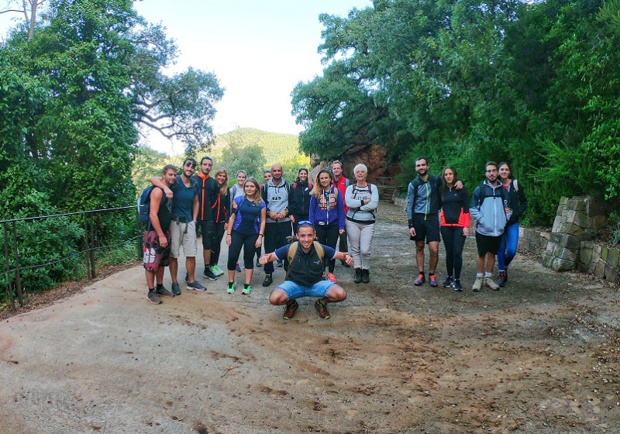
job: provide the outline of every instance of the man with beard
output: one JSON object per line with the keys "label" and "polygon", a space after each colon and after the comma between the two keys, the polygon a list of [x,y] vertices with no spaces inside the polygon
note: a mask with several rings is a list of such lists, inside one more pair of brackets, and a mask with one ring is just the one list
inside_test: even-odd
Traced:
{"label": "man with beard", "polygon": [[193,177],[197,181],[199,206],[197,225],[201,228],[203,249],[204,267],[203,276],[211,280],[216,280],[217,277],[224,273],[215,274],[210,265],[211,261],[211,250],[214,238],[214,225],[212,215],[212,205],[216,202],[218,189],[216,180],[211,177],[210,173],[213,167],[213,159],[208,156],[204,156],[201,160],[199,170]]}
{"label": "man with beard", "polygon": [[[490,160],[486,165],[486,180],[473,191],[470,207],[470,213],[476,224],[476,241],[478,253],[477,262],[477,275],[471,290],[477,292],[485,285],[496,292],[500,287],[493,281],[492,274],[495,263],[495,259],[498,252],[506,224],[512,212],[507,206],[509,197],[507,190],[502,187],[502,183],[498,179],[498,164]],[[485,265],[486,258],[486,273],[484,273]]]}
{"label": "man with beard", "polygon": [[[408,185],[407,202],[407,212],[410,238],[416,242],[416,261],[419,273],[413,285],[420,286],[425,282],[424,261],[424,241],[429,245],[429,283],[431,287],[437,287],[438,283],[435,274],[438,262],[438,250],[440,238],[440,230],[439,211],[442,205],[441,192],[442,185],[440,177],[428,173],[429,168],[426,157],[418,157],[416,161],[416,171],[419,175]],[[454,186],[457,190],[462,188],[462,181],[457,181]]]}
{"label": "man with beard", "polygon": [[[294,207],[294,198],[291,193],[290,186],[282,177],[283,173],[283,167],[279,164],[274,164],[271,168],[271,172],[272,178],[266,183],[264,188],[261,193],[264,200],[267,206],[267,220],[264,240],[265,244],[265,253],[270,253],[274,251],[278,248],[287,244],[287,239],[291,234],[294,217],[289,210]],[[262,286],[269,287],[273,281],[272,275],[274,268],[273,263],[269,262],[263,267],[266,275]]]}
{"label": "man with beard", "polygon": [[348,265],[353,265],[353,259],[348,253],[338,252],[332,248],[315,242],[316,232],[311,222],[303,221],[298,224],[296,237],[298,241],[281,247],[274,252],[263,255],[259,261],[266,267],[275,260],[284,260],[291,256],[288,271],[285,280],[273,290],[270,296],[270,304],[275,305],[287,305],[283,317],[286,321],[292,319],[299,306],[296,298],[305,297],[317,297],[315,307],[321,319],[330,319],[330,314],[327,308],[327,303],[334,303],[344,301],[347,296],[346,291],[336,283],[323,278],[324,266],[322,262],[326,259],[333,260],[337,259],[347,261]]}
{"label": "man with beard", "polygon": [[174,184],[169,187],[162,183],[161,178],[154,177],[150,179],[154,186],[163,188],[165,195],[172,198],[172,221],[170,229],[171,237],[171,248],[170,271],[172,282],[172,291],[174,295],[181,295],[181,291],[177,280],[178,266],[181,245],[186,257],[186,268],[188,275],[187,288],[206,292],[206,288],[194,279],[195,269],[195,260],[197,252],[196,231],[195,225],[198,214],[199,205],[196,182],[192,177],[195,171],[197,163],[193,158],[189,158],[184,161],[181,175],[177,175]]}
{"label": "man with beard", "polygon": [[[164,194],[161,188],[153,188],[150,193],[149,206],[149,219],[144,232],[144,252],[143,263],[148,289],[147,299],[154,304],[162,304],[159,295],[175,296],[167,289],[163,285],[164,271],[170,260],[170,236],[169,229],[171,221],[171,202]],[[168,187],[172,186],[176,180],[177,168],[172,165],[166,165],[162,171],[161,181]]]}

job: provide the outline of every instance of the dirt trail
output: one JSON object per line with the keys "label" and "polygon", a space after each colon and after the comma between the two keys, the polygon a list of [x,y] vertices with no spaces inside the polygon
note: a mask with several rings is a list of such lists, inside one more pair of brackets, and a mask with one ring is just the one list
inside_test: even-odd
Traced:
{"label": "dirt trail", "polygon": [[[143,272],[140,267],[120,272],[55,305],[3,320],[0,327],[0,433],[142,432],[265,433],[327,432],[332,433],[480,433],[484,432],[591,433],[620,432],[620,356],[620,309],[617,289],[574,273],[556,274],[520,254],[513,264],[506,289],[474,293],[468,290],[474,277],[474,238],[466,242],[465,292],[412,286],[413,252],[399,208],[382,203],[373,248],[371,284],[353,284],[351,271],[338,265],[335,273],[350,295],[344,303],[330,306],[331,320],[319,320],[310,299],[304,299],[294,320],[282,321],[282,309],[268,305],[269,289],[261,288],[262,270],[257,271],[251,296],[225,294],[225,278],[208,285],[208,293],[187,292],[156,307],[146,302]],[[279,268],[274,277],[276,285],[283,278],[283,271]]]}

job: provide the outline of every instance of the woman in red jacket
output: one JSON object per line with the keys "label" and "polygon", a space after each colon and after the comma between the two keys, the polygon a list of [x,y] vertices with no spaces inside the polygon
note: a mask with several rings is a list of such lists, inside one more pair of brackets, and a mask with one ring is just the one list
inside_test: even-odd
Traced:
{"label": "woman in red jacket", "polygon": [[451,287],[456,291],[463,291],[460,281],[460,276],[462,268],[462,254],[465,241],[469,233],[470,223],[469,202],[467,192],[464,186],[461,190],[454,189],[454,185],[457,180],[457,173],[454,167],[448,166],[443,170],[442,181],[442,199],[443,203],[441,213],[441,233],[446,252],[447,278],[442,287]]}

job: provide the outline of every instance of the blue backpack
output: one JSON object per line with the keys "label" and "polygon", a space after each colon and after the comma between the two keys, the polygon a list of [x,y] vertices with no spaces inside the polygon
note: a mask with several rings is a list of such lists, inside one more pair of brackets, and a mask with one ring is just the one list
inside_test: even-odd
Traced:
{"label": "blue backpack", "polygon": [[155,186],[151,185],[143,190],[137,202],[137,209],[140,223],[148,224],[150,220],[149,216],[150,212],[150,195],[154,187]]}

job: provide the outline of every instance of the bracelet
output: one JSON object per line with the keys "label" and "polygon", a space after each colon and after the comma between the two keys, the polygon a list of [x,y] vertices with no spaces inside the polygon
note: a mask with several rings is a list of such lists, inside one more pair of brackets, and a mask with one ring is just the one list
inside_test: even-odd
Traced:
{"label": "bracelet", "polygon": [[229,234],[228,232],[227,236],[231,236],[230,232]]}
{"label": "bracelet", "polygon": [[264,237],[264,234],[260,233],[257,235],[260,236]]}

